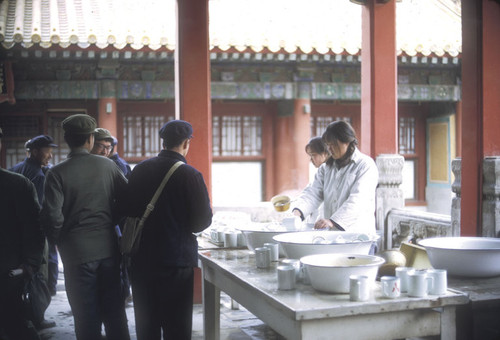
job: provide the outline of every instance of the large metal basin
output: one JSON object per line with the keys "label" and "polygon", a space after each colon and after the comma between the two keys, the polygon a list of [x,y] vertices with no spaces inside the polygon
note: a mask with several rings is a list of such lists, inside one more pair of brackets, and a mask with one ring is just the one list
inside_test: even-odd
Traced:
{"label": "large metal basin", "polygon": [[320,291],[330,293],[349,293],[349,279],[350,275],[366,275],[371,283],[375,281],[378,269],[385,261],[383,258],[377,256],[354,254],[319,254],[302,257],[300,260],[305,269],[307,275],[313,288]]}
{"label": "large metal basin", "polygon": [[299,259],[304,256],[316,254],[341,253],[364,254],[368,255],[372,245],[380,237],[377,235],[371,235],[359,233],[353,233],[338,231],[324,231],[319,230],[313,231],[286,233],[274,236],[273,239],[280,244],[288,258]]}
{"label": "large metal basin", "polygon": [[430,238],[419,241],[419,244],[426,249],[429,259],[433,267],[439,269],[446,269],[449,275],[468,277],[490,277],[500,275],[500,239],[496,238],[476,237],[438,237],[434,238]]}
{"label": "large metal basin", "polygon": [[[244,228],[237,228],[242,232],[249,250],[255,251],[255,248],[262,247],[266,243],[277,243],[273,239],[273,237],[282,234],[289,233],[291,232],[287,228],[280,224],[268,223],[254,223]],[[284,257],[285,255],[283,249],[280,244],[280,256]]]}

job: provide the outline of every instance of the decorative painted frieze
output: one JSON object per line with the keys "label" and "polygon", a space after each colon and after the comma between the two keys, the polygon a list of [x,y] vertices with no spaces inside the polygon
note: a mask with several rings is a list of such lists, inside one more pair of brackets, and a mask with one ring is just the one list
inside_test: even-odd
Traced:
{"label": "decorative painted frieze", "polygon": [[16,99],[24,99],[28,100],[41,99],[98,99],[100,94],[99,87],[99,81],[19,81],[15,83],[15,95]]}
{"label": "decorative painted frieze", "polygon": [[[133,99],[137,100],[154,99],[174,99],[174,81],[112,80],[107,79],[98,81],[16,81],[15,96],[19,99],[95,99],[101,97],[114,97],[113,92],[116,91],[116,97],[122,99]],[[349,83],[265,82],[226,82],[212,82],[211,87],[212,99],[242,100],[275,100],[307,98],[314,100],[334,100],[357,101],[361,100],[361,84]],[[404,91],[399,84],[398,93],[398,99],[406,101],[460,101],[460,86],[405,85]],[[117,84],[115,89],[109,84],[113,82]]]}

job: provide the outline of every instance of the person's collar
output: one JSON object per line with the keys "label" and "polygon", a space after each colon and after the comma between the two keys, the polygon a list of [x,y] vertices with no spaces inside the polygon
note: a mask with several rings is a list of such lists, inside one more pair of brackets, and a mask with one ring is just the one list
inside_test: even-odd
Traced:
{"label": "person's collar", "polygon": [[31,157],[27,157],[26,160],[26,162],[32,164],[34,166],[42,168],[42,166],[39,161]]}
{"label": "person's collar", "polygon": [[361,154],[357,147],[356,147],[351,157],[351,161],[353,161],[355,163],[359,162],[361,158]]}
{"label": "person's collar", "polygon": [[77,155],[81,155],[90,154],[89,150],[87,148],[83,147],[79,147],[71,149],[70,153],[69,153],[68,157],[76,156]]}
{"label": "person's collar", "polygon": [[181,161],[185,163],[187,163],[185,157],[179,153],[175,151],[164,149],[160,152],[159,156],[161,157],[165,157],[174,158]]}

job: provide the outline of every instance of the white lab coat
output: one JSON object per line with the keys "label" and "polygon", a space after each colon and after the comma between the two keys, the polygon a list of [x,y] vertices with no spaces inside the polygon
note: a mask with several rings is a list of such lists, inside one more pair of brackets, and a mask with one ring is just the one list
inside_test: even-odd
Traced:
{"label": "white lab coat", "polygon": [[378,184],[378,169],[372,158],[362,153],[356,148],[349,164],[338,170],[335,165],[329,166],[325,163],[320,166],[312,184],[306,187],[296,200],[292,204],[292,209],[297,207],[306,217],[312,213],[324,202],[324,217],[332,220],[339,225],[346,231],[351,232],[375,233],[375,208],[376,188]]}

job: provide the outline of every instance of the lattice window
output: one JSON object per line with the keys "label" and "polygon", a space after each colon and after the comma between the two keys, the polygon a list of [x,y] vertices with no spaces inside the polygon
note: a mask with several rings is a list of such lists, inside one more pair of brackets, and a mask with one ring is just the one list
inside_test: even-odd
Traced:
{"label": "lattice window", "polygon": [[26,142],[12,141],[2,141],[2,148],[5,149],[6,163],[5,168],[9,169],[18,163],[24,160],[27,156],[26,150],[24,146]]}
{"label": "lattice window", "polygon": [[161,139],[159,136],[159,130],[165,123],[174,118],[172,117],[167,118],[161,115],[135,115],[130,114],[123,116],[123,138],[124,158],[144,158],[156,156],[161,150]]}
{"label": "lattice window", "polygon": [[311,125],[311,137],[322,136],[325,131],[327,127],[331,122],[336,121],[342,120],[347,122],[352,125],[352,119],[349,117],[343,117],[323,116],[313,116],[311,120],[310,119]]}
{"label": "lattice window", "polygon": [[0,116],[0,125],[2,128],[4,135],[2,139],[2,148],[5,152],[5,168],[9,169],[16,164],[24,160],[27,156],[25,145],[26,141],[31,137],[41,134],[41,125],[39,116]]}
{"label": "lattice window", "polygon": [[258,156],[262,155],[262,118],[259,116],[213,116],[213,156]]}
{"label": "lattice window", "polygon": [[70,150],[64,139],[64,132],[62,128],[62,121],[67,117],[61,117],[58,116],[54,117],[49,117],[48,122],[48,134],[53,138],[55,143],[59,147],[53,149],[53,158],[51,161],[52,164],[57,164],[66,159],[68,154],[69,154]]}
{"label": "lattice window", "polygon": [[414,117],[399,117],[399,143],[398,148],[400,154],[415,154],[416,150],[415,149],[415,126],[416,122]]}
{"label": "lattice window", "polygon": [[40,116],[26,116],[20,115],[16,116],[6,116],[0,117],[0,126],[3,128],[4,138],[21,138],[25,139],[27,135],[28,136],[36,136],[40,134],[41,127],[40,120]]}

